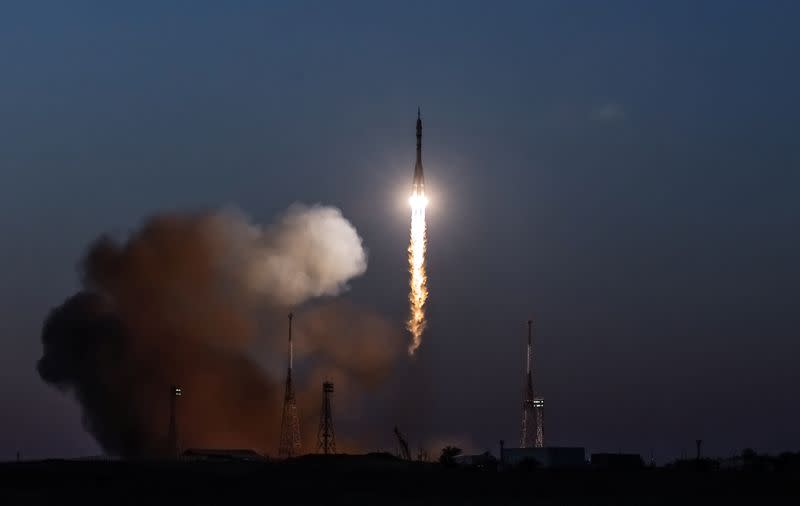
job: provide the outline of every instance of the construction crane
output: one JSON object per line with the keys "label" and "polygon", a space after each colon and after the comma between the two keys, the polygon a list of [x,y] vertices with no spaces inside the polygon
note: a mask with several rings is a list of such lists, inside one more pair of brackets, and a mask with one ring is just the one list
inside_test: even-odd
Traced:
{"label": "construction crane", "polygon": [[408,443],[405,438],[399,430],[397,426],[394,427],[394,432],[399,444],[400,452],[400,456],[405,460],[411,460],[411,456]]}

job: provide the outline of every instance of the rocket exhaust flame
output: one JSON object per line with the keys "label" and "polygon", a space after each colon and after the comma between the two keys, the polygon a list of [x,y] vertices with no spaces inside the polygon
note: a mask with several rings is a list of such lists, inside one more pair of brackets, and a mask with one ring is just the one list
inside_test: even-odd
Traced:
{"label": "rocket exhaust flame", "polygon": [[425,328],[425,304],[428,294],[425,264],[426,239],[426,221],[425,212],[428,201],[423,191],[415,191],[409,199],[411,210],[411,219],[410,240],[408,251],[410,282],[409,300],[410,304],[410,316],[407,323],[407,327],[412,336],[412,342],[409,348],[409,354],[413,355],[421,343],[421,336]]}
{"label": "rocket exhaust flame", "polygon": [[409,347],[409,354],[413,355],[421,344],[421,337],[426,325],[424,308],[428,294],[425,264],[426,242],[426,220],[425,213],[428,202],[424,188],[424,176],[421,155],[422,123],[419,108],[416,126],[416,159],[411,196],[409,202],[411,209],[411,219],[410,240],[408,250],[410,281],[409,301],[410,305],[410,315],[406,326],[412,337],[412,342]]}

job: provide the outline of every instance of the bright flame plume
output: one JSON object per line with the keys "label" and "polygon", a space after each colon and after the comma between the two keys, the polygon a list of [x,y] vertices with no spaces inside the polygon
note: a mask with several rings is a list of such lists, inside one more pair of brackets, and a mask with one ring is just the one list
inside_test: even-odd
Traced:
{"label": "bright flame plume", "polygon": [[426,325],[425,316],[425,304],[428,294],[425,264],[426,240],[426,220],[425,213],[428,200],[423,191],[415,191],[409,199],[409,203],[411,207],[411,219],[410,240],[408,251],[410,282],[409,300],[410,304],[410,315],[407,324],[407,328],[411,334],[412,340],[408,350],[410,355],[414,354],[421,344],[421,337]]}

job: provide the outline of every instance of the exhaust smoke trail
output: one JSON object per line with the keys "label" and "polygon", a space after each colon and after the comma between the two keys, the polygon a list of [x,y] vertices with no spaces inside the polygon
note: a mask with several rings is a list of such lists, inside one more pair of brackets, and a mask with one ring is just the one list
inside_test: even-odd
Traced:
{"label": "exhaust smoke trail", "polygon": [[428,200],[424,193],[415,191],[410,198],[411,216],[410,241],[408,251],[410,282],[409,300],[410,304],[410,317],[406,325],[412,336],[412,342],[409,348],[409,354],[413,355],[421,343],[421,336],[425,328],[425,304],[428,294],[425,264],[426,240],[426,218],[425,213]]}

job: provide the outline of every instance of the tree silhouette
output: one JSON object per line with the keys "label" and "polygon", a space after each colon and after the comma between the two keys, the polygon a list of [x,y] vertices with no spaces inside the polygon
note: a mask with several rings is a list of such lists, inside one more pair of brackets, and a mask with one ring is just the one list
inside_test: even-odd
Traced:
{"label": "tree silhouette", "polygon": [[453,467],[456,465],[455,458],[463,453],[461,448],[450,446],[445,446],[442,450],[439,460],[441,464],[447,467]]}

